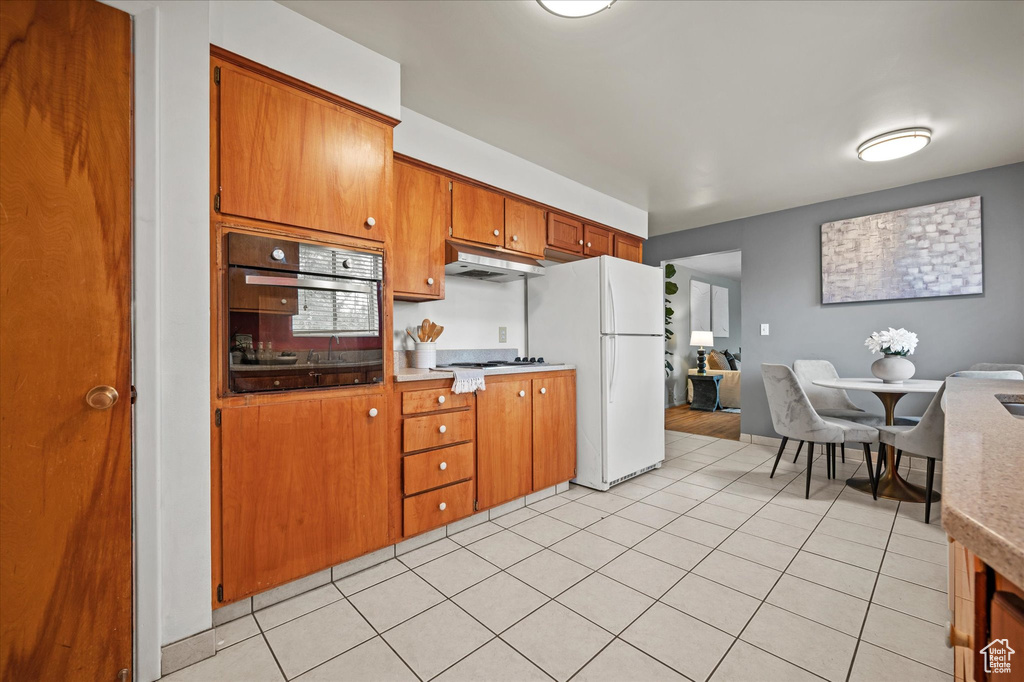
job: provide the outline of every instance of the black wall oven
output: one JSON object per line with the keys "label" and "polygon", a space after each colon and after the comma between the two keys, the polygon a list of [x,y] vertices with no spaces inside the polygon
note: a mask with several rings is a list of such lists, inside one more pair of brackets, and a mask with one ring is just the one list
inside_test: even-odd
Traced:
{"label": "black wall oven", "polygon": [[229,340],[228,389],[233,393],[291,390],[379,383],[383,381],[382,323],[383,315],[383,259],[380,253],[351,250],[272,237],[229,232],[227,240],[228,272],[228,322]]}

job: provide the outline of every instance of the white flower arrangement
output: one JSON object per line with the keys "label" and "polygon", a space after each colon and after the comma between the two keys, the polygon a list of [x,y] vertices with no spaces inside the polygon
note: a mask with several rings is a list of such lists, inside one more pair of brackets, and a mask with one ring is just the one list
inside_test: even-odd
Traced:
{"label": "white flower arrangement", "polygon": [[903,328],[895,329],[890,327],[890,329],[872,333],[866,340],[865,344],[872,353],[882,353],[886,355],[892,355],[905,356],[914,352],[918,343],[918,338],[916,334]]}

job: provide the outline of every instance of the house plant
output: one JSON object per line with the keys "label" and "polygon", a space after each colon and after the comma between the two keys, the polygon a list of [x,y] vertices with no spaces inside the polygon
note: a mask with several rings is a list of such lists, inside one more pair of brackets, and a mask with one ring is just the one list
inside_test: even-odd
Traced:
{"label": "house plant", "polygon": [[916,370],[914,365],[906,356],[914,353],[919,340],[916,334],[903,328],[896,329],[891,328],[873,333],[866,339],[865,344],[872,353],[882,353],[884,357],[875,361],[871,366],[872,374],[886,383],[900,383],[912,377]]}
{"label": "house plant", "polygon": [[[668,342],[674,334],[671,328],[671,319],[674,313],[668,296],[675,295],[678,291],[678,285],[670,280],[676,273],[676,267],[672,264],[666,264],[665,269],[665,336],[666,344],[665,355],[667,356],[665,360],[665,366],[666,378],[670,377],[674,368],[669,359],[672,354],[668,349]],[[675,386],[673,382],[668,383],[668,401],[669,405],[675,405],[675,399],[674,392]]]}

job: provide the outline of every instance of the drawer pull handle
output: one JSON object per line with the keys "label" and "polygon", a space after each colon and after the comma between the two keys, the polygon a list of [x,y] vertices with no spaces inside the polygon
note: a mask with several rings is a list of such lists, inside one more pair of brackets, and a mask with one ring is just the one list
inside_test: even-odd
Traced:
{"label": "drawer pull handle", "polygon": [[525,397],[526,394],[524,390],[522,390],[519,392],[519,396],[521,397]]}
{"label": "drawer pull handle", "polygon": [[274,386],[278,386],[280,385],[280,381],[279,380],[275,380],[273,383]]}
{"label": "drawer pull handle", "polygon": [[447,466],[447,462],[441,462],[439,466],[439,469],[442,470],[446,470],[448,465]]}
{"label": "drawer pull handle", "polygon": [[447,429],[445,425],[441,425],[439,428],[439,432],[443,434],[446,433]]}
{"label": "drawer pull handle", "polygon": [[546,394],[546,389],[547,388],[543,387],[540,389],[540,393],[542,394]]}
{"label": "drawer pull handle", "polygon": [[584,243],[584,241],[582,239],[578,241],[579,245],[583,245]]}
{"label": "drawer pull handle", "polygon": [[286,255],[283,250],[279,248],[276,248],[272,251],[271,258],[276,261],[283,261]]}
{"label": "drawer pull handle", "polygon": [[434,284],[434,280],[432,277],[428,277],[426,281],[426,282],[428,285],[432,285]]}
{"label": "drawer pull handle", "polygon": [[446,400],[445,396],[442,395],[438,397],[437,402],[440,404],[444,404]]}
{"label": "drawer pull handle", "polygon": [[513,242],[517,242],[518,240],[518,236],[513,234],[512,239]]}
{"label": "drawer pull handle", "polygon": [[592,243],[591,242],[587,242],[586,245],[589,249],[592,245]]}
{"label": "drawer pull handle", "polygon": [[379,411],[375,408],[371,408],[369,411],[369,415],[372,419],[372,417],[376,417]]}
{"label": "drawer pull handle", "polygon": [[368,217],[366,221],[366,224],[371,227],[375,226],[375,219],[372,217]]}
{"label": "drawer pull handle", "polygon": [[444,511],[446,508],[446,503],[442,502],[439,505],[439,509],[440,511]]}
{"label": "drawer pull handle", "polygon": [[500,234],[499,230],[496,229],[492,231],[494,236],[498,236]]}

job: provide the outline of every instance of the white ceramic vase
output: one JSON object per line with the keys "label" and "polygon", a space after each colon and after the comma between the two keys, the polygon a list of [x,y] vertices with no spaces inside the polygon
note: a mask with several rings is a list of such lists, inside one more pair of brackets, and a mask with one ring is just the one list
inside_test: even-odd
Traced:
{"label": "white ceramic vase", "polygon": [[877,360],[871,366],[872,374],[887,384],[897,384],[911,378],[915,373],[916,369],[913,363],[904,356],[887,354],[884,357]]}

